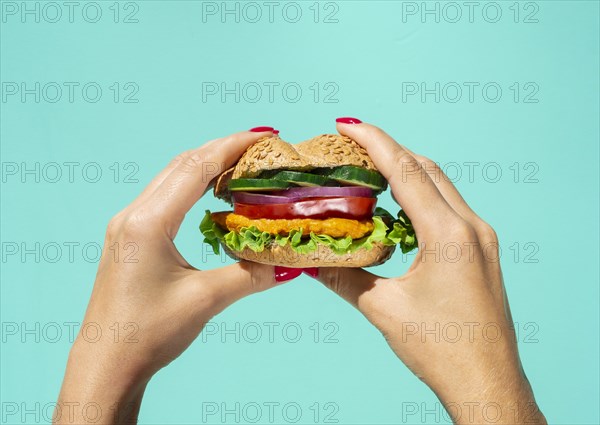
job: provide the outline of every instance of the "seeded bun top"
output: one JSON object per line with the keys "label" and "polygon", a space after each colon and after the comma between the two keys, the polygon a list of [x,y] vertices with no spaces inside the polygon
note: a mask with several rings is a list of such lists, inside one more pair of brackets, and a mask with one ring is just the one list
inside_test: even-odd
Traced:
{"label": "seeded bun top", "polygon": [[354,165],[370,170],[377,170],[365,149],[348,137],[339,135],[324,134],[298,144],[292,145],[275,136],[261,139],[246,151],[235,166],[220,175],[215,185],[214,192],[215,196],[230,202],[231,196],[227,186],[230,179],[245,178],[256,178],[262,171],[283,169],[288,170],[304,171],[324,167],[336,167],[346,165]]}

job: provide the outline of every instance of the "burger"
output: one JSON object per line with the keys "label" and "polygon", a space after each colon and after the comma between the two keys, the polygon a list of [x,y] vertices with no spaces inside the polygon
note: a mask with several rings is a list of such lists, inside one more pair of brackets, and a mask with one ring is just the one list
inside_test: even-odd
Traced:
{"label": "burger", "polygon": [[277,135],[262,139],[247,149],[235,166],[220,175],[215,182],[214,195],[232,205],[233,211],[213,212],[207,211],[200,225],[204,240],[218,254],[221,246],[231,258],[289,267],[365,267],[381,264],[389,259],[398,245],[404,253],[416,248],[417,242],[411,221],[401,209],[396,218],[383,209],[377,207],[377,196],[387,189],[387,181],[378,171],[364,148],[348,137],[325,134],[295,145],[288,144]]}

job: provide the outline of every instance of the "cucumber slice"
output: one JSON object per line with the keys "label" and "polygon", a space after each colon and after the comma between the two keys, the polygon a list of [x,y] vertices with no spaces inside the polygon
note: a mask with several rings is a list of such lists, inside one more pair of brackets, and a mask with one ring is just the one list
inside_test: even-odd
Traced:
{"label": "cucumber slice", "polygon": [[291,186],[291,184],[285,181],[278,180],[260,179],[249,179],[242,178],[238,179],[231,179],[228,186],[230,191],[246,191],[250,192],[257,191],[273,191],[278,190],[285,189]]}
{"label": "cucumber slice", "polygon": [[284,181],[295,184],[299,186],[309,187],[326,186],[336,185],[335,181],[324,176],[319,175],[300,172],[292,171],[280,171],[271,177],[272,179],[280,181]]}
{"label": "cucumber slice", "polygon": [[384,191],[387,187],[387,182],[383,176],[378,172],[369,170],[355,166],[342,166],[336,168],[321,170],[320,174],[344,184],[368,187],[376,191]]}

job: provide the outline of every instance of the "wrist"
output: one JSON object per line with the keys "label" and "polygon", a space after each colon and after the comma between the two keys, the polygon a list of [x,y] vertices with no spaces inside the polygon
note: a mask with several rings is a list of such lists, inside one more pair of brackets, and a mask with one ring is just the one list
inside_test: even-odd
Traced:
{"label": "wrist", "polygon": [[524,375],[508,381],[502,380],[495,380],[491,382],[482,382],[478,388],[465,389],[461,392],[447,392],[443,395],[438,394],[443,405],[454,423],[459,424],[543,424],[547,423],[536,402],[529,384]]}
{"label": "wrist", "polygon": [[93,423],[100,424],[123,423],[136,423],[143,394],[149,379],[141,373],[130,366],[126,359],[107,353],[103,347],[83,342],[76,341],[70,352],[64,380],[55,411],[53,422],[60,424]]}

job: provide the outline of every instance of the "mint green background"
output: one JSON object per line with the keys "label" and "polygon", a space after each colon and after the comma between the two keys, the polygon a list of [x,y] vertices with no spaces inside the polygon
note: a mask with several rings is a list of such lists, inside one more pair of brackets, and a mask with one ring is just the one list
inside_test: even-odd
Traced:
{"label": "mint green background", "polygon": [[[348,115],[376,123],[409,147],[440,162],[498,162],[504,173],[499,183],[487,183],[478,173],[473,183],[464,176],[456,185],[474,209],[497,229],[503,249],[503,270],[515,320],[523,327],[530,321],[537,325],[536,342],[519,342],[522,359],[540,405],[551,424],[599,424],[598,207],[599,202],[598,1],[540,1],[537,24],[513,23],[507,3],[501,2],[505,14],[498,24],[485,23],[478,14],[475,23],[421,23],[417,16],[402,21],[400,1],[339,1],[338,24],[314,23],[308,14],[296,25],[277,19],[275,23],[221,23],[218,18],[202,23],[200,1],[140,1],[137,24],[114,24],[108,14],[98,23],[22,23],[13,17],[1,25],[1,81],[99,82],[105,88],[115,81],[139,84],[138,104],[113,103],[107,89],[100,102],[21,103],[17,98],[1,104],[1,161],[101,163],[106,177],[99,182],[22,183],[14,177],[2,186],[2,242],[102,242],[105,225],[175,154],[219,136],[258,125],[275,125],[288,141],[299,141],[334,129],[334,117]],[[140,417],[142,423],[201,423],[201,402],[298,402],[303,409],[302,423],[314,423],[309,405],[335,401],[339,423],[402,423],[402,402],[435,405],[435,396],[397,360],[376,330],[360,314],[315,282],[302,276],[289,284],[239,302],[214,320],[218,322],[298,322],[305,333],[300,342],[222,343],[214,337],[198,342],[154,378],[147,390]],[[96,264],[84,262],[80,254],[73,263],[22,263],[12,258],[2,265],[1,322],[80,322],[94,281]],[[10,336],[1,353],[1,402],[50,403],[57,396],[70,343],[64,335],[58,343],[22,341]],[[299,103],[276,102],[202,102],[202,81],[297,82],[306,90]],[[474,103],[401,101],[402,82],[497,81],[505,90],[499,103],[488,103],[477,97]],[[197,225],[205,208],[224,208],[224,204],[205,198],[188,215],[175,242],[185,256],[196,267],[211,268],[221,265],[213,256],[203,265]],[[138,162],[138,184],[112,183],[107,167],[113,163]],[[539,84],[538,103],[513,103],[508,87],[515,81]],[[308,327],[314,322],[339,324],[338,344],[314,343]],[[338,103],[313,103],[308,87],[314,82],[339,84]],[[538,183],[514,183],[509,165],[536,162]],[[537,263],[515,262],[509,248],[514,242],[538,244]],[[398,255],[375,272],[390,276],[408,268]],[[410,423],[436,423],[436,417],[411,417]],[[381,203],[394,209],[388,194]],[[110,3],[101,3],[106,14]],[[7,421],[21,423],[19,416]]]}

